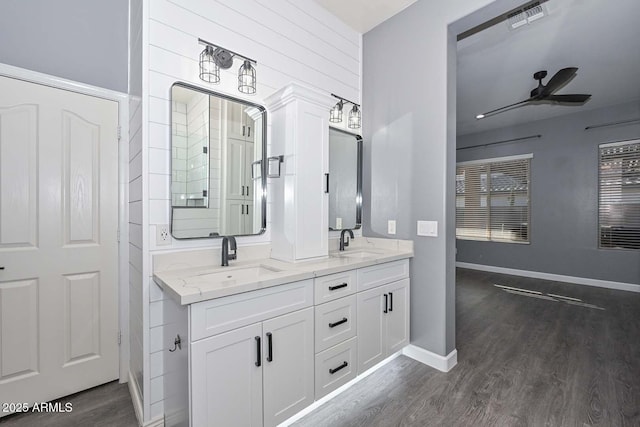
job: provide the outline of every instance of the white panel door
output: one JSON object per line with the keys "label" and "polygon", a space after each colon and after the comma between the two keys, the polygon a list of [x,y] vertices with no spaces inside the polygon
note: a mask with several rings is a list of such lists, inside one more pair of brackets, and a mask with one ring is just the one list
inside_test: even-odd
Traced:
{"label": "white panel door", "polygon": [[276,426],[309,405],[314,402],[314,343],[313,334],[314,328],[313,307],[301,310],[263,322],[264,339],[263,356],[264,365],[263,370],[264,392],[263,398],[264,406],[264,427]]}
{"label": "white panel door", "polygon": [[262,426],[262,393],[263,389],[262,366],[263,361],[261,348],[262,324],[258,323],[197,341],[191,345],[191,372],[192,426]]}
{"label": "white panel door", "polygon": [[0,402],[39,402],[51,400],[118,378],[117,258],[118,184],[117,141],[118,107],[115,102],[0,76],[0,238],[0,316]]}

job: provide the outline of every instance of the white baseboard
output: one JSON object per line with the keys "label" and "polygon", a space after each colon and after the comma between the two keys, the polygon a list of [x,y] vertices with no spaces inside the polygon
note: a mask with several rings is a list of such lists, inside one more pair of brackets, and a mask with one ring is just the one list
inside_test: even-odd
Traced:
{"label": "white baseboard", "polygon": [[640,293],[640,285],[628,283],[609,281],[587,278],[570,276],[548,273],[533,271],[515,269],[493,266],[461,262],[456,262],[456,267],[491,272],[548,280],[564,282],[589,286],[634,292]]}
{"label": "white baseboard", "polygon": [[164,427],[164,417],[159,417],[144,424],[142,427]]}
{"label": "white baseboard", "polygon": [[411,344],[402,349],[402,353],[406,356],[443,372],[449,372],[457,363],[457,351],[455,349],[446,356],[442,356]]}

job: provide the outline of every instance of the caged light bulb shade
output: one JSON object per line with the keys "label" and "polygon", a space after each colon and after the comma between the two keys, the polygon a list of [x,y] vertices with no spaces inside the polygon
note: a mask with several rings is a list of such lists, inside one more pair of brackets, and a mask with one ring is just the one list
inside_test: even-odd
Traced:
{"label": "caged light bulb shade", "polygon": [[256,71],[249,60],[245,60],[243,64],[239,69],[238,80],[238,89],[241,93],[250,94],[256,94]]}
{"label": "caged light bulb shade", "polygon": [[342,122],[343,110],[343,102],[341,99],[330,111],[330,117],[329,121],[335,123],[340,123]]}
{"label": "caged light bulb shade", "polygon": [[199,62],[199,75],[200,79],[206,82],[211,83],[220,83],[220,70],[214,59],[213,52],[213,48],[210,46],[206,46],[204,50],[201,52]]}
{"label": "caged light bulb shade", "polygon": [[351,111],[349,112],[348,127],[352,129],[357,129],[361,127],[361,112],[357,105],[354,105]]}

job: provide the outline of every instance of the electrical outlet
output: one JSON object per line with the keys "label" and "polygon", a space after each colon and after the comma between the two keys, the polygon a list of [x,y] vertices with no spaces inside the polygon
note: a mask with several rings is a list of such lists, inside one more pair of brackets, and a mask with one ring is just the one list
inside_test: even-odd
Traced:
{"label": "electrical outlet", "polygon": [[396,233],[396,221],[394,220],[388,220],[388,234],[395,235]]}
{"label": "electrical outlet", "polygon": [[171,237],[169,231],[169,225],[156,225],[156,245],[158,246],[167,245],[171,244]]}
{"label": "electrical outlet", "polygon": [[438,221],[417,221],[417,235],[421,236],[438,237]]}
{"label": "electrical outlet", "polygon": [[342,218],[340,217],[336,217],[336,229],[338,230],[342,229]]}

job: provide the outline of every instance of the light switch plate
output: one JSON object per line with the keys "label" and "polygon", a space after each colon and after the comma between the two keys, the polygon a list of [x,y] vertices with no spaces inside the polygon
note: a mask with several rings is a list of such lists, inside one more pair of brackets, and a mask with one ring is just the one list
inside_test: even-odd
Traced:
{"label": "light switch plate", "polygon": [[394,220],[388,220],[388,234],[395,235],[396,233],[396,221]]}
{"label": "light switch plate", "polygon": [[417,235],[419,236],[438,237],[438,221],[417,221]]}

